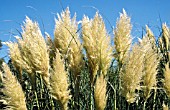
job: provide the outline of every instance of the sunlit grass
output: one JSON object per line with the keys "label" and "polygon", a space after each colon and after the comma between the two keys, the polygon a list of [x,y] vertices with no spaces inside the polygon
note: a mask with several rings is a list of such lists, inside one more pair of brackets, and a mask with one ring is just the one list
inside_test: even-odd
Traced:
{"label": "sunlit grass", "polygon": [[[4,42],[9,48],[10,61],[8,62],[8,66],[4,64],[3,69],[0,75],[0,109],[9,108],[16,110],[24,109],[33,110],[95,110],[146,110],[156,110],[167,109],[170,104],[169,95],[170,97],[170,89],[169,85],[170,81],[169,75],[170,51],[170,28],[165,24],[162,25],[162,31],[157,42],[152,31],[146,25],[146,32],[142,39],[132,44],[132,37],[131,32],[133,28],[130,19],[124,9],[117,21],[116,27],[113,31],[114,39],[111,38],[106,29],[102,16],[97,11],[93,19],[89,19],[86,15],[82,20],[81,29],[80,33],[78,30],[78,23],[75,16],[72,18],[68,7],[66,10],[59,14],[55,21],[54,40],[46,33],[46,37],[42,35],[38,23],[27,17],[22,29],[21,36],[15,38],[18,40],[15,42]],[[114,45],[111,45],[111,40],[114,40]],[[18,90],[18,95],[15,94]]]}

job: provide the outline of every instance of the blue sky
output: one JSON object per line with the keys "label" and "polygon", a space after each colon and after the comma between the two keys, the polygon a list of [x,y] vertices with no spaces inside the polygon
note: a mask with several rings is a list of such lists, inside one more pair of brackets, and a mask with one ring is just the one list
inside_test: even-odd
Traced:
{"label": "blue sky", "polygon": [[[18,35],[18,34],[17,30],[21,30],[21,25],[25,19],[25,15],[29,17],[33,20],[38,22],[41,28],[42,32],[46,31],[47,32],[52,36],[54,35],[53,34],[55,23],[54,24],[55,13],[59,13],[68,6],[71,12],[72,17],[76,11],[77,16],[77,20],[81,20],[84,14],[91,18],[93,17],[96,11],[95,8],[98,9],[100,14],[101,13],[106,24],[106,26],[108,30],[108,32],[112,32],[111,26],[115,27],[116,21],[116,20],[119,16],[119,13],[122,12],[123,7],[131,18],[133,26],[133,30],[132,34],[134,38],[139,37],[141,37],[142,33],[142,27],[143,27],[147,24],[154,32],[156,36],[159,36],[159,29],[161,26],[161,22],[166,22],[169,26],[170,22],[170,1],[168,0],[0,0],[0,39],[3,41],[13,41],[14,37],[12,36]],[[2,50],[0,52],[0,57],[7,55],[7,47],[3,46]]]}

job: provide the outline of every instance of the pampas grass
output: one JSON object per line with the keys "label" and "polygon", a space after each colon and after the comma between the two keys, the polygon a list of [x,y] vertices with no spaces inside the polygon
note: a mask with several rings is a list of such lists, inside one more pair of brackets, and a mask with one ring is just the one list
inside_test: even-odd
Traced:
{"label": "pampas grass", "polygon": [[70,93],[68,89],[69,84],[68,82],[68,78],[67,71],[65,71],[64,63],[62,59],[61,60],[61,56],[59,52],[60,51],[57,51],[55,59],[53,61],[53,68],[52,72],[50,76],[50,91],[53,97],[58,101],[60,106],[62,110],[67,110],[68,108],[67,109],[68,100],[71,98],[69,94]]}
{"label": "pampas grass", "polygon": [[[23,27],[23,31],[22,36],[23,38],[18,40],[18,42],[20,46],[21,49],[20,50],[23,57],[22,58],[24,62],[23,66],[26,63],[31,69],[31,71],[35,73],[36,72],[42,75],[43,78],[46,84],[49,84],[49,57],[47,51],[47,46],[45,41],[43,37],[39,28],[38,23],[34,22],[30,19],[27,16],[26,19],[25,26]],[[29,73],[32,74],[34,73]]]}
{"label": "pampas grass", "polygon": [[[85,48],[88,60],[88,63],[90,67],[90,75],[91,85],[93,85],[96,78],[94,93],[94,94],[96,109],[100,110],[104,110],[104,109],[106,105],[106,82],[104,77],[107,75],[107,71],[110,65],[112,58],[112,49],[110,44],[110,40],[108,35],[102,18],[99,14],[100,13],[96,13],[96,14],[92,20],[89,20],[89,18],[85,16],[84,17],[82,23],[82,32],[84,44],[84,48]],[[99,72],[100,77],[96,77]]]}
{"label": "pampas grass", "polygon": [[105,76],[107,74],[107,70],[110,65],[112,58],[112,48],[111,48],[109,35],[107,33],[104,22],[103,23],[102,17],[98,14],[100,13],[96,13],[96,14],[92,20],[88,20],[90,19],[86,16],[85,15],[82,21],[82,32],[84,48],[85,48],[88,60],[88,63],[90,67],[90,74],[91,82],[94,83],[94,78],[96,77],[98,69],[99,70],[103,72],[101,73]]}
{"label": "pampas grass", "polygon": [[77,34],[78,28],[78,23],[76,20],[76,13],[72,19],[71,18],[70,12],[68,6],[65,11],[63,11],[60,15],[58,14],[57,13],[58,19],[55,19],[55,24],[56,22],[54,33],[54,42],[55,48],[57,48],[66,62],[65,62],[67,67],[68,67],[71,72],[70,78],[71,77],[73,77],[74,86],[75,90],[74,97],[75,95],[75,101],[78,102],[79,92],[79,88],[81,72],[82,69],[84,64],[83,65],[83,60],[82,47],[78,37],[79,37],[78,32]]}
{"label": "pampas grass", "polygon": [[45,41],[41,33],[38,23],[34,22],[30,19],[27,17],[23,27],[22,38],[17,37],[18,43],[13,43],[9,42],[5,43],[10,47],[10,55],[14,64],[14,66],[19,67],[20,67],[28,72],[29,75],[33,84],[33,87],[35,87],[35,73],[37,73],[41,74],[44,80],[47,85],[49,84],[49,56],[47,52],[47,46]]}
{"label": "pampas grass", "polygon": [[0,74],[1,75],[3,74],[4,77],[2,79],[2,83],[4,87],[3,87],[2,91],[5,96],[2,98],[7,101],[7,105],[6,109],[17,110],[27,110],[26,106],[25,97],[24,93],[21,86],[14,75],[12,73],[7,65],[7,63],[6,65],[4,62],[3,67],[5,73],[4,75],[1,71]]}
{"label": "pampas grass", "polygon": [[[15,36],[18,41],[14,42],[9,41],[4,43],[9,47],[9,52],[10,60],[8,64],[3,64],[3,69],[0,73],[0,109],[3,108],[18,110],[59,110],[57,109],[65,110],[102,110],[119,109],[124,110],[167,109],[170,104],[169,98],[170,94],[169,74],[170,74],[169,62],[170,54],[169,50],[170,34],[169,29],[167,24],[163,24],[158,42],[150,28],[146,25],[146,33],[137,43],[133,42],[131,32],[132,28],[131,19],[124,10],[120,15],[116,23],[116,27],[113,31],[114,37],[114,45],[111,45],[111,36],[107,32],[104,20],[98,11],[92,19],[86,16],[83,17],[82,21],[76,21],[76,14],[72,18],[68,7],[59,14],[55,20],[54,37],[45,32],[46,36],[42,35],[40,28],[37,22],[33,21],[27,17],[20,33],[21,37]],[[79,24],[81,24],[81,28],[78,30]],[[82,41],[78,38],[81,37]],[[166,103],[166,106],[162,104]]]}
{"label": "pampas grass", "polygon": [[170,37],[170,33],[169,29],[166,24],[163,24],[162,27],[162,39],[163,39],[166,50],[169,50],[169,45],[170,47],[169,41]]}
{"label": "pampas grass", "polygon": [[159,62],[160,58],[159,60],[159,55],[156,49],[156,46],[154,36],[150,29],[149,29],[147,25],[146,28],[146,32],[147,32],[145,36],[144,36],[142,40],[141,45],[148,45],[146,49],[146,51],[144,59],[144,69],[145,75],[143,77],[144,95],[146,99],[149,98],[151,90],[154,89],[156,89],[157,81],[156,77],[157,75],[157,69]]}
{"label": "pampas grass", "polygon": [[163,55],[162,60],[165,65],[169,60],[170,59],[169,56],[169,52],[168,52],[170,48],[170,43],[169,45],[170,40],[169,42],[170,36],[170,31],[167,25],[166,24],[167,23],[162,24],[162,30],[161,37],[159,39],[159,48],[162,55]]}
{"label": "pampas grass", "polygon": [[104,109],[106,106],[107,98],[106,91],[106,87],[107,83],[106,79],[105,79],[103,74],[101,74],[101,75],[97,77],[95,84],[94,94],[96,109],[99,110],[104,110]]}
{"label": "pampas grass", "polygon": [[77,80],[76,78],[80,75],[81,69],[81,68],[83,65],[83,59],[82,61],[83,56],[82,51],[82,47],[80,42],[78,38],[78,34],[77,32],[78,28],[78,24],[76,20],[76,15],[71,19],[69,8],[66,9],[66,10],[61,13],[61,15],[57,14],[58,18],[58,19],[55,20],[56,26],[55,24],[54,37],[54,43],[55,47],[59,50],[62,56],[63,57],[67,59],[68,59],[69,66],[71,70],[73,73],[75,79],[73,80]]}
{"label": "pampas grass", "polygon": [[[20,62],[23,62],[19,47],[18,43],[7,42],[3,44],[6,44],[8,46],[10,51],[9,52],[10,57],[14,66],[18,71],[19,69],[20,75],[20,79],[22,79],[22,63]],[[29,71],[29,69],[31,68],[27,67]]]}
{"label": "pampas grass", "polygon": [[120,14],[120,18],[117,20],[116,27],[114,30],[114,41],[116,54],[115,57],[119,62],[121,64],[123,64],[125,61],[128,55],[128,53],[130,49],[131,43],[132,43],[131,32],[132,26],[130,17],[126,14],[125,10],[123,8],[123,13]]}
{"label": "pampas grass", "polygon": [[145,47],[136,44],[135,46],[134,44],[132,51],[129,56],[128,60],[125,65],[124,64],[121,72],[121,78],[122,94],[125,98],[126,96],[126,99],[128,103],[132,103],[136,101],[136,97],[138,97],[138,95],[135,91],[140,89],[140,83],[142,78],[144,74],[143,72],[144,64],[143,65],[145,53],[147,46],[145,44]]}

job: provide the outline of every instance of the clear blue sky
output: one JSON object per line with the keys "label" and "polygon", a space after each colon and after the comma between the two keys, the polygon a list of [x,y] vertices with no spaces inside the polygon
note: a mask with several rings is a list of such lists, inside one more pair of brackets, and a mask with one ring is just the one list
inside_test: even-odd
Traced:
{"label": "clear blue sky", "polygon": [[[153,30],[157,37],[159,32],[158,26],[159,27],[161,26],[160,17],[162,22],[166,22],[169,26],[170,22],[170,0],[0,0],[0,39],[3,41],[15,40],[13,36],[18,35],[18,32],[15,30],[21,30],[21,25],[25,19],[25,16],[27,16],[34,20],[38,21],[38,22],[41,27],[42,32],[46,31],[47,32],[52,36],[54,35],[53,34],[55,23],[54,24],[55,13],[59,13],[68,6],[69,6],[72,16],[76,11],[77,15],[77,20],[81,20],[84,14],[90,17],[91,18],[93,17],[96,11],[93,7],[97,8],[102,15],[107,27],[108,31],[112,31],[111,26],[115,27],[116,21],[116,20],[119,16],[119,12],[122,12],[123,7],[130,16],[131,16],[133,27],[133,31],[132,33],[133,37],[141,37],[142,29],[146,24]],[[7,47],[3,46],[2,50],[0,52],[0,57],[7,55]],[[44,24],[44,29],[43,27]]]}

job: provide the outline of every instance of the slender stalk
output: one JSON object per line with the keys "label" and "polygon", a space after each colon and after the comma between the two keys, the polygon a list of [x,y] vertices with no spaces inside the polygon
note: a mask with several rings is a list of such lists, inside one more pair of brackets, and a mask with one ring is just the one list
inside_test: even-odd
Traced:
{"label": "slender stalk", "polygon": [[145,110],[146,106],[147,98],[144,102],[143,106],[143,110]]}
{"label": "slender stalk", "polygon": [[[121,93],[120,95],[121,87],[121,76],[120,71],[121,73],[122,64],[119,63],[118,70],[117,75],[118,73],[117,81],[118,79],[118,87],[117,85],[118,89],[119,93],[118,91],[119,96],[118,99],[118,103],[121,103]],[[116,84],[117,84],[117,83],[116,82]]]}
{"label": "slender stalk", "polygon": [[94,103],[93,100],[94,100],[93,95],[93,88],[91,84],[91,86],[90,99],[90,110],[93,110],[94,106],[93,108]]}
{"label": "slender stalk", "polygon": [[40,92],[40,98],[43,98],[43,95],[42,95],[44,91],[43,92],[44,88],[43,82],[42,77],[43,76],[40,76],[40,87],[41,85]]}
{"label": "slender stalk", "polygon": [[[113,96],[114,100],[114,110],[117,110],[117,102],[116,97],[117,99],[116,94],[117,93],[115,89],[117,87],[116,84],[114,88],[113,85],[108,81],[109,86],[110,85],[114,92],[114,98]],[[115,81],[116,81],[116,80],[115,79]]]}
{"label": "slender stalk", "polygon": [[154,88],[154,100],[153,105],[154,103],[153,107],[153,110],[155,110],[155,108],[156,104],[155,106],[156,96],[157,90],[158,89]]}
{"label": "slender stalk", "polygon": [[115,98],[114,103],[114,109],[116,110],[118,108],[116,107],[117,105],[116,97],[117,99],[116,94],[116,90],[114,93]]}
{"label": "slender stalk", "polygon": [[130,110],[130,103],[128,103],[128,106],[127,110]]}

